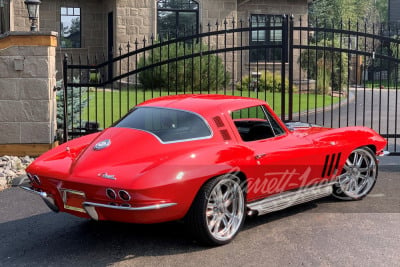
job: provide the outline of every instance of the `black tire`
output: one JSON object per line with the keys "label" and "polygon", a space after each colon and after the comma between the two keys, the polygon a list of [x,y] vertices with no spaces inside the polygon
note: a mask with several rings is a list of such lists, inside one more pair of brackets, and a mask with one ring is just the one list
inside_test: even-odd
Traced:
{"label": "black tire", "polygon": [[337,178],[337,183],[333,187],[333,196],[338,199],[345,200],[360,200],[370,193],[376,183],[378,172],[378,163],[374,152],[368,147],[361,147],[354,150],[349,156],[344,166],[341,174]]}
{"label": "black tire", "polygon": [[194,238],[202,244],[207,245],[223,245],[232,241],[243,225],[246,216],[245,209],[245,193],[240,183],[240,179],[233,175],[223,175],[210,180],[203,185],[199,191],[186,217],[185,223]]}

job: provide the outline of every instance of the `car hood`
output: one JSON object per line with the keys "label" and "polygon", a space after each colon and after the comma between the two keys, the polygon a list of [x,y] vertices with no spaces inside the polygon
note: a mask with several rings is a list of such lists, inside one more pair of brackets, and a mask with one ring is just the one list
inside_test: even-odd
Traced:
{"label": "car hood", "polygon": [[321,133],[332,129],[313,124],[301,122],[286,122],[285,124],[289,130],[293,132],[295,135],[302,136],[307,136],[309,135]]}

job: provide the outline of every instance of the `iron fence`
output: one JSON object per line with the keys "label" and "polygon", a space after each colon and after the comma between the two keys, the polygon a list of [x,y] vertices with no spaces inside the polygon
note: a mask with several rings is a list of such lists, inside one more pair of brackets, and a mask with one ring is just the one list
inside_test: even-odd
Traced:
{"label": "iron fence", "polygon": [[314,123],[329,127],[339,127],[355,125],[364,125],[372,128],[389,140],[388,150],[394,153],[400,153],[398,137],[400,130],[398,114],[400,103],[398,90],[399,74],[399,47],[398,30],[389,27],[347,22],[332,23],[316,21],[312,22],[285,16],[258,16],[243,20],[226,20],[200,27],[198,33],[193,29],[183,29],[183,33],[173,35],[182,37],[160,41],[154,36],[119,45],[118,56],[109,61],[106,57],[89,58],[81,56],[73,57],[64,56],[64,115],[60,127],[64,129],[64,139],[89,133],[110,126],[130,109],[144,100],[166,95],[189,93],[226,94],[259,98],[267,101],[283,120],[296,120]]}

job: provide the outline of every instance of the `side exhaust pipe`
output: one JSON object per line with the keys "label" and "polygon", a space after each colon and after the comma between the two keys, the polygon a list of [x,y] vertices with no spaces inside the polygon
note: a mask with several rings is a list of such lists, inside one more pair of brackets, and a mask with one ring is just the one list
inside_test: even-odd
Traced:
{"label": "side exhaust pipe", "polygon": [[26,176],[22,176],[13,180],[13,182],[12,186],[14,187],[18,187],[28,192],[36,195],[41,197],[42,199],[50,209],[56,213],[60,211],[60,210],[56,204],[54,199],[52,196],[45,192],[41,192],[31,188],[29,178]]}

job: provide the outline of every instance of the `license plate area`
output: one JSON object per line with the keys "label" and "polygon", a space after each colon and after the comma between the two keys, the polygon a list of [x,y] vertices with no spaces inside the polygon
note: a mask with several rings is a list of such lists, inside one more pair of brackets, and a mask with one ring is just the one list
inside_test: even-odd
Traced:
{"label": "license plate area", "polygon": [[60,189],[65,209],[76,211],[80,212],[85,213],[85,211],[82,204],[86,200],[85,193],[80,191],[73,190],[67,189]]}

